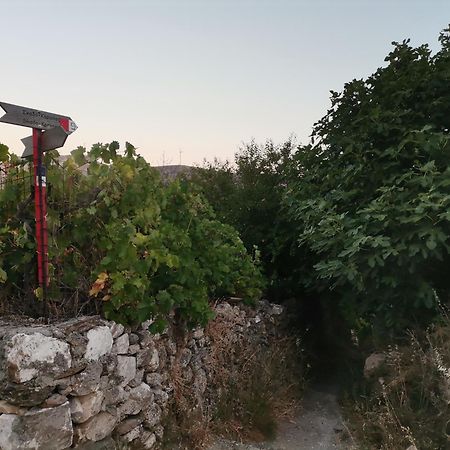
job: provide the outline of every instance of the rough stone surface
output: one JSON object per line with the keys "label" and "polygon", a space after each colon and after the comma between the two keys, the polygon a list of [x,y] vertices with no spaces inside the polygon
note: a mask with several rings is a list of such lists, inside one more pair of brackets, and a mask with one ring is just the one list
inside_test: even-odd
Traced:
{"label": "rough stone surface", "polygon": [[149,433],[147,432],[146,434],[142,436],[141,441],[142,439],[142,445],[144,449],[152,449],[154,448],[157,441],[156,437],[154,433]]}
{"label": "rough stone surface", "polygon": [[87,343],[85,357],[86,360],[98,360],[102,356],[110,352],[112,347],[113,341],[111,330],[108,326],[99,326],[88,331],[87,336],[88,341]]}
{"label": "rough stone surface", "polygon": [[144,421],[145,425],[149,427],[150,428],[152,428],[159,424],[160,421],[162,416],[162,411],[161,407],[157,404],[153,402],[148,408],[143,411]]}
{"label": "rough stone surface", "polygon": [[71,367],[72,360],[69,346],[66,342],[38,333],[29,334],[19,333],[12,337],[6,346],[5,351],[7,365],[6,370],[11,381],[18,383],[22,383],[31,380],[43,372],[51,375],[55,375],[63,372]]}
{"label": "rough stone surface", "polygon": [[104,396],[102,392],[98,391],[84,396],[75,397],[71,398],[70,403],[70,407],[73,423],[82,423],[86,421],[92,417],[100,412]]}
{"label": "rough stone surface", "polygon": [[156,372],[152,373],[148,373],[146,377],[146,381],[149,386],[154,387],[160,388],[162,383],[162,375],[159,373]]}
{"label": "rough stone surface", "polygon": [[101,363],[97,362],[93,362],[88,365],[84,371],[71,377],[68,381],[68,386],[70,387],[70,391],[71,395],[80,396],[89,394],[98,390],[100,385],[100,378],[103,368]]}
{"label": "rough stone surface", "polygon": [[88,440],[96,442],[96,441],[100,441],[111,435],[117,423],[117,417],[107,412],[101,412],[87,421],[77,426],[75,430],[77,436],[80,441]]}
{"label": "rough stone surface", "polygon": [[[205,330],[200,328],[181,337],[174,335],[170,326],[162,334],[152,335],[148,330],[149,322],[133,330],[97,317],[85,317],[49,325],[27,323],[3,324],[0,318],[0,449],[55,449],[72,447],[84,450],[159,448],[164,435],[164,425],[170,399],[183,394],[195,409],[210,411],[215,405],[217,393],[208,387],[210,382],[214,383],[213,363],[215,339],[209,328]],[[217,320],[224,322],[219,325],[230,332],[230,345],[238,344],[245,333],[255,349],[266,346],[271,332],[274,337],[274,327],[278,320],[276,306],[266,303],[260,305],[257,311],[224,304],[217,305]]]}
{"label": "rough stone surface", "polygon": [[364,374],[365,378],[370,378],[380,370],[384,364],[386,360],[386,356],[382,353],[372,353],[365,361],[364,370]]}
{"label": "rough stone surface", "polygon": [[133,429],[137,427],[143,422],[143,418],[141,417],[134,417],[125,420],[118,424],[113,432],[119,435],[123,435],[127,433]]}
{"label": "rough stone surface", "polygon": [[55,408],[47,408],[29,412],[23,416],[19,416],[11,414],[4,414],[0,416],[0,448],[3,450],[26,450],[30,449],[37,450],[58,450],[65,449],[71,446],[73,437],[73,431],[70,413],[69,402]]}
{"label": "rough stone surface", "polygon": [[136,358],[132,356],[118,356],[117,367],[116,371],[118,376],[121,381],[121,386],[127,385],[130,381],[134,379],[136,375]]}
{"label": "rough stone surface", "polygon": [[113,322],[111,325],[110,330],[111,330],[112,338],[115,339],[122,335],[124,332],[124,326],[121,324]]}
{"label": "rough stone surface", "polygon": [[53,407],[61,405],[68,401],[68,399],[65,395],[57,394],[58,393],[51,395],[41,406],[45,408],[46,407]]}
{"label": "rough stone surface", "polygon": [[114,353],[121,354],[126,354],[128,353],[129,345],[129,335],[127,334],[123,334],[118,338],[117,338],[113,345],[112,350]]}

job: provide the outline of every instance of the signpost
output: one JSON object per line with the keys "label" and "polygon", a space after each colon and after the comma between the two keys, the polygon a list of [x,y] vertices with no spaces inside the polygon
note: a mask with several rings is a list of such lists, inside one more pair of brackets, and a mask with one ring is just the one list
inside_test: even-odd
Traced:
{"label": "signpost", "polygon": [[38,282],[43,292],[44,306],[46,300],[49,281],[48,274],[48,242],[46,192],[46,172],[42,162],[43,152],[61,147],[64,145],[68,135],[75,131],[77,127],[75,123],[70,117],[6,103],[0,101],[0,106],[6,113],[0,118],[0,122],[33,128],[33,135],[22,140],[26,147],[22,157],[33,156],[34,180],[34,191],[36,230],[37,252]]}

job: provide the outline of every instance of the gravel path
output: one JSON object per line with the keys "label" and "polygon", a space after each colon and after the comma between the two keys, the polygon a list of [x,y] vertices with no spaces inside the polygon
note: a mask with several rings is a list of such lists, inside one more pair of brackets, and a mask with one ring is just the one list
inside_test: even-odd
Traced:
{"label": "gravel path", "polygon": [[275,441],[269,443],[243,444],[222,440],[218,441],[207,450],[349,450],[353,448],[350,441],[342,439],[345,434],[342,416],[337,400],[337,388],[332,385],[316,385],[305,394],[302,410],[294,420],[281,423]]}

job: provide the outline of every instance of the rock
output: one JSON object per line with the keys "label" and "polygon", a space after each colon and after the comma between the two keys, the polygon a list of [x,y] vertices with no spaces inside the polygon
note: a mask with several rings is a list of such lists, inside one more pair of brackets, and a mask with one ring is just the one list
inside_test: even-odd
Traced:
{"label": "rock", "polygon": [[146,433],[142,435],[141,438],[142,445],[144,449],[153,449],[156,443],[156,438],[155,434],[147,432],[144,432]]}
{"label": "rock", "polygon": [[140,348],[139,344],[132,344],[134,345],[130,345],[128,350],[128,354],[133,355],[135,355],[140,349]]}
{"label": "rock", "polygon": [[142,383],[144,376],[144,369],[140,369],[136,371],[136,375],[134,379],[129,382],[129,386],[133,388],[137,387],[138,386]]}
{"label": "rock", "polygon": [[3,450],[60,450],[68,448],[72,445],[73,433],[69,404],[68,402],[55,408],[47,408],[30,411],[23,416],[19,416],[10,414],[4,414],[0,416],[0,448]]}
{"label": "rock", "polygon": [[161,388],[162,381],[162,377],[161,374],[154,372],[156,373],[148,373],[146,376],[146,381],[149,386],[154,387]]}
{"label": "rock", "polygon": [[3,400],[0,400],[0,414],[8,414],[23,415],[28,411],[26,408],[22,408],[18,406],[9,403]]}
{"label": "rock", "polygon": [[143,430],[143,426],[139,425],[127,433],[122,436],[121,435],[121,440],[122,440],[129,443],[135,440],[139,437]]}
{"label": "rock", "polygon": [[126,354],[128,353],[129,343],[129,335],[127,334],[123,334],[118,338],[117,338],[112,347],[112,351],[113,353],[122,354]]}
{"label": "rock", "polygon": [[70,393],[75,396],[81,396],[89,394],[98,390],[100,385],[100,378],[103,368],[101,362],[95,361],[89,364],[84,371],[69,378],[69,383]]}
{"label": "rock", "polygon": [[96,442],[90,441],[83,442],[77,444],[75,448],[78,450],[124,450],[119,448],[117,444],[110,436],[104,439]]}
{"label": "rock", "polygon": [[106,390],[104,393],[105,399],[105,403],[107,406],[111,405],[115,405],[121,403],[125,401],[129,398],[129,393],[125,391],[123,387],[119,386],[115,386],[110,389]]}
{"label": "rock", "polygon": [[197,339],[201,339],[204,335],[204,330],[200,328],[196,330],[195,330],[192,335],[194,339],[199,340]]}
{"label": "rock", "polygon": [[161,425],[156,425],[158,426],[154,427],[154,430],[153,430],[157,438],[157,439],[162,440],[164,436],[164,427]]}
{"label": "rock", "polygon": [[417,447],[414,445],[412,445],[410,446],[405,450],[417,450]]}
{"label": "rock", "polygon": [[273,305],[270,312],[271,315],[280,315],[282,314],[284,310],[283,306],[279,305]]}
{"label": "rock", "polygon": [[124,330],[124,326],[122,324],[113,322],[110,329],[113,339],[116,339],[123,334]]}
{"label": "rock", "polygon": [[137,427],[143,422],[143,418],[141,417],[132,417],[134,418],[130,418],[126,419],[118,424],[113,432],[119,435],[123,435],[127,433],[133,429]]}
{"label": "rock", "polygon": [[33,381],[22,384],[11,383],[7,382],[4,384],[0,385],[0,397],[9,403],[19,406],[26,407],[39,405],[47,399],[51,394],[54,388],[53,386],[46,385],[42,386],[34,382],[37,380],[31,380]]}
{"label": "rock", "polygon": [[89,330],[87,334],[87,338],[88,340],[86,348],[86,352],[84,356],[86,360],[92,360],[96,361],[102,356],[110,352],[112,348],[113,341],[112,334],[108,326],[99,326]]}
{"label": "rock", "polygon": [[386,356],[382,353],[373,353],[365,360],[364,371],[364,377],[367,379],[371,378],[373,375],[378,373],[383,366],[386,360]]}
{"label": "rock", "polygon": [[118,356],[118,360],[117,364],[116,373],[121,381],[120,386],[126,386],[129,382],[135,378],[136,374],[136,358],[132,356]]}
{"label": "rock", "polygon": [[162,406],[164,407],[166,404],[168,400],[168,395],[164,390],[160,389],[157,389],[153,391],[155,400],[158,403]]}
{"label": "rock", "polygon": [[82,359],[86,351],[87,339],[83,334],[77,332],[73,332],[65,336],[63,335],[61,339],[65,340],[70,346],[73,359],[80,360]]}
{"label": "rock", "polygon": [[181,353],[180,358],[179,360],[181,365],[183,368],[187,367],[192,358],[192,352],[188,348],[184,348]]}
{"label": "rock", "polygon": [[104,396],[102,392],[98,391],[87,395],[76,397],[71,398],[70,403],[70,408],[72,417],[72,421],[76,423],[84,423],[93,416],[100,412]]}
{"label": "rock", "polygon": [[143,411],[144,423],[147,427],[152,428],[156,427],[160,423],[162,415],[162,410],[161,408],[158,404],[154,403],[147,408]]}
{"label": "rock", "polygon": [[112,433],[117,423],[117,417],[107,412],[101,412],[94,416],[87,421],[77,426],[75,429],[77,436],[80,441],[88,440],[96,442],[106,438]]}
{"label": "rock", "polygon": [[130,333],[129,336],[130,345],[138,344],[139,342],[139,337],[138,335],[134,333]]}
{"label": "rock", "polygon": [[158,351],[154,348],[150,348],[148,349],[140,350],[137,354],[136,359],[137,357],[137,364],[138,368],[143,367],[146,371],[151,372],[156,371],[159,367],[159,356]]}
{"label": "rock", "polygon": [[51,375],[56,375],[63,372],[71,367],[72,361],[69,345],[66,342],[38,333],[29,334],[19,333],[13,336],[6,344],[4,349],[6,362],[6,372],[10,380],[16,383],[23,383],[36,377],[40,374]]}
{"label": "rock", "polygon": [[44,408],[48,407],[52,407],[59,406],[63,404],[68,401],[68,398],[64,395],[60,395],[62,394],[55,393],[45,400],[41,406]]}
{"label": "rock", "polygon": [[122,418],[129,415],[135,415],[149,406],[153,402],[154,396],[153,392],[149,386],[145,383],[141,383],[138,387],[134,388],[129,391],[129,397],[123,404],[119,405],[118,409],[120,417]]}

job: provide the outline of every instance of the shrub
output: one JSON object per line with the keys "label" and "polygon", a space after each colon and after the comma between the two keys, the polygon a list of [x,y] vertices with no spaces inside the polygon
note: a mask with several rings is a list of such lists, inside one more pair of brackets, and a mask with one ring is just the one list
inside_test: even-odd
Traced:
{"label": "shrub", "polygon": [[314,126],[312,145],[299,149],[295,155],[284,200],[288,214],[295,232],[293,237],[305,257],[297,268],[297,277],[306,288],[325,297],[339,298],[342,309],[353,327],[361,328],[370,323],[381,329],[390,328],[402,329],[415,322],[427,323],[435,314],[439,301],[446,302],[450,285],[446,274],[450,259],[450,217],[448,211],[450,204],[450,151],[449,128],[450,97],[448,91],[450,59],[449,35],[447,30],[440,35],[441,50],[432,56],[427,44],[414,49],[408,42],[398,43],[386,59],[387,64],[365,80],[354,80],[346,84],[342,93],[332,92],[330,111]]}
{"label": "shrub", "polygon": [[[218,221],[207,202],[186,183],[177,181],[166,186],[161,183],[157,174],[142,157],[137,156],[134,147],[127,143],[123,156],[119,154],[119,145],[115,142],[107,145],[97,144],[88,153],[79,147],[66,162],[64,171],[47,156],[48,179],[52,185],[51,200],[54,207],[49,209],[48,222],[50,232],[50,273],[53,283],[54,309],[61,314],[59,300],[70,298],[72,303],[76,300],[85,305],[99,301],[107,318],[132,324],[152,318],[155,331],[165,326],[165,318],[174,312],[178,321],[190,326],[199,323],[205,324],[212,315],[208,304],[209,299],[229,295],[238,295],[251,302],[260,296],[262,285],[260,272],[233,228]],[[14,212],[16,199],[13,187],[0,191],[0,252],[1,281],[6,288],[2,293],[2,303],[8,303],[8,296],[4,293],[26,286],[21,278],[27,269],[32,274],[34,243],[31,220],[25,221]],[[81,174],[80,167],[87,164],[87,175]],[[66,188],[62,188],[61,179],[64,175]]]}

